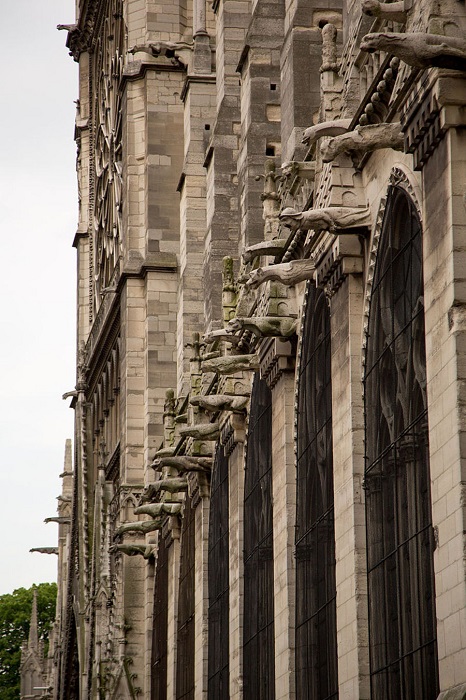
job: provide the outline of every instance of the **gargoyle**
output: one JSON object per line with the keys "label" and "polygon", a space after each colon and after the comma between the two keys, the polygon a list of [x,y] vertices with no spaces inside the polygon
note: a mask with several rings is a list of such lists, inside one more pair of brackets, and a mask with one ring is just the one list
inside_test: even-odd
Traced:
{"label": "gargoyle", "polygon": [[62,396],[62,400],[66,400],[68,398],[73,397],[77,397],[78,395],[78,391],[74,390],[66,392]]}
{"label": "gargoyle", "polygon": [[125,523],[119,526],[115,531],[114,535],[114,539],[128,533],[133,532],[144,534],[155,531],[161,528],[165,517],[161,517],[152,521],[131,522]]}
{"label": "gargoyle", "polygon": [[190,43],[181,41],[179,42],[163,41],[161,40],[147,45],[137,45],[129,49],[128,53],[135,54],[139,52],[143,52],[156,57],[160,56],[164,56],[171,59],[184,66],[188,66],[191,60],[192,54],[194,47],[194,42]]}
{"label": "gargoyle", "polygon": [[240,342],[241,338],[228,333],[223,329],[218,329],[204,335],[202,339],[204,343],[208,344],[212,343],[217,340],[222,340],[230,343],[235,346]]}
{"label": "gargoyle", "polygon": [[201,366],[203,372],[214,372],[218,374],[233,374],[239,371],[255,371],[259,369],[260,365],[259,359],[256,354],[247,354],[243,355],[227,356],[216,358],[211,360],[203,361]]}
{"label": "gargoyle", "polygon": [[392,21],[398,22],[403,24],[406,20],[408,11],[412,3],[405,0],[389,3],[382,3],[377,0],[363,0],[362,5],[362,12],[369,16]]}
{"label": "gargoyle", "polygon": [[120,552],[128,556],[134,556],[141,555],[145,558],[148,558],[153,555],[153,545],[139,544],[114,544],[109,547],[109,553],[116,553]]}
{"label": "gargoyle", "polygon": [[47,523],[54,522],[61,524],[68,524],[72,521],[70,517],[60,516],[54,516],[56,517],[51,517],[44,519],[44,523],[49,524]]}
{"label": "gargoyle", "polygon": [[287,161],[281,164],[282,177],[289,178],[300,176],[300,178],[314,180],[315,178],[316,162],[314,161]]}
{"label": "gargoyle", "polygon": [[281,253],[288,241],[288,239],[271,239],[273,240],[266,241],[247,247],[242,254],[243,262],[246,264],[252,262],[257,256],[275,256]]}
{"label": "gargoyle", "polygon": [[192,437],[198,440],[210,440],[214,441],[218,439],[219,435],[219,423],[205,423],[203,424],[191,425],[185,428],[181,428],[179,432],[181,437]]}
{"label": "gargoyle", "polygon": [[459,70],[466,70],[466,41],[460,38],[417,32],[411,33],[371,33],[364,36],[360,45],[361,50],[370,52],[383,51],[399,58],[409,65],[414,67],[423,69],[431,67],[435,67]]}
{"label": "gargoyle", "polygon": [[339,229],[345,230],[349,228],[370,226],[371,222],[370,217],[370,213],[367,208],[345,207],[330,207],[319,209],[312,209],[299,212],[292,208],[285,208],[280,215],[280,219],[285,226],[289,227],[292,231],[303,230],[327,230],[334,232]]}
{"label": "gargoyle", "polygon": [[250,272],[249,278],[246,282],[246,286],[255,289],[267,281],[272,280],[276,280],[287,286],[293,286],[302,281],[314,278],[315,272],[315,265],[313,261],[308,259],[294,260],[284,263],[259,268]]}
{"label": "gargoyle", "polygon": [[31,552],[35,552],[43,554],[53,554],[58,555],[59,551],[58,547],[40,547],[36,548],[33,548],[28,551]]}
{"label": "gargoyle", "polygon": [[315,143],[319,139],[328,136],[336,136],[345,133],[348,129],[351,123],[352,119],[338,119],[319,123],[308,128],[303,132],[302,143],[306,144],[310,146]]}
{"label": "gargoyle", "polygon": [[206,411],[214,413],[221,410],[230,411],[237,413],[243,412],[247,405],[248,401],[248,396],[236,396],[217,394],[213,394],[211,395],[201,395],[193,396],[190,400],[191,405],[199,406]]}
{"label": "gargoyle", "polygon": [[363,126],[358,126],[355,130],[329,139],[324,141],[321,146],[322,162],[331,162],[340,154],[344,152],[358,152],[365,153],[384,148],[390,148],[396,150],[403,150],[404,146],[404,138],[399,121],[394,123],[385,123]]}
{"label": "gargoyle", "polygon": [[150,465],[154,470],[159,471],[166,467],[173,467],[177,469],[182,473],[193,471],[205,472],[211,470],[212,466],[212,459],[209,457],[195,457],[190,455],[176,456],[157,458]]}
{"label": "gargoyle", "polygon": [[163,448],[155,452],[154,458],[161,457],[171,456],[174,454],[175,448],[173,447],[166,447],[168,448]]}
{"label": "gargoyle", "polygon": [[151,502],[154,498],[158,496],[161,491],[166,491],[170,493],[177,493],[187,491],[188,485],[186,477],[168,477],[168,478],[160,480],[156,482],[148,484],[143,490],[139,499],[140,504]]}
{"label": "gargoyle", "polygon": [[138,515],[141,514],[147,514],[153,518],[158,517],[162,515],[175,515],[180,513],[182,504],[179,502],[160,502],[162,503],[151,504],[147,504],[139,506],[134,509],[134,513]]}
{"label": "gargoyle", "polygon": [[233,319],[227,324],[227,328],[231,327],[233,331],[242,330],[246,330],[251,332],[260,337],[290,337],[296,333],[297,323],[296,319],[285,317],[271,317],[237,317]]}

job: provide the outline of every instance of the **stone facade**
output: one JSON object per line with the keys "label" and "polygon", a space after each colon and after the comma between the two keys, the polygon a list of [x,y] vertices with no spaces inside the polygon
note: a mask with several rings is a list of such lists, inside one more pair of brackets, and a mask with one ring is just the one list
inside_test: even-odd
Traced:
{"label": "stone facade", "polygon": [[[80,214],[75,243],[78,259],[76,424],[70,529],[60,569],[61,608],[52,685],[55,700],[127,699],[346,700],[466,698],[466,642],[464,416],[465,263],[466,81],[464,76],[466,11],[458,0],[382,3],[372,0],[226,0],[160,3],[150,0],[89,0],[77,3],[77,23],[69,31],[67,45],[79,65],[80,85],[76,129]],[[159,504],[150,515],[134,511],[143,502]]]}

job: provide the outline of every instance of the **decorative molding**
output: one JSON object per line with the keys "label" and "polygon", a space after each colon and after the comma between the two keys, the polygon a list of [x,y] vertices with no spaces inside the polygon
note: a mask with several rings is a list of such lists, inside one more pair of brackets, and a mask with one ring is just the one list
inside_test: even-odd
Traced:
{"label": "decorative molding", "polygon": [[365,236],[368,230],[363,228],[359,235],[356,229],[352,230],[352,235],[336,238],[316,265],[316,286],[324,288],[328,296],[333,296],[341,285],[348,274],[362,274],[364,265],[364,258],[363,245],[360,239],[360,235]]}
{"label": "decorative molding", "polygon": [[296,357],[296,344],[289,341],[285,341],[275,338],[262,344],[260,351],[260,375],[267,383],[270,389],[274,387],[282,376],[286,373],[295,371]]}

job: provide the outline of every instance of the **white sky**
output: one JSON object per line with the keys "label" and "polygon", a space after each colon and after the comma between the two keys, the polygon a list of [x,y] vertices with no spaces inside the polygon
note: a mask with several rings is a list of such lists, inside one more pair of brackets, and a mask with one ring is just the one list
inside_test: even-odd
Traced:
{"label": "white sky", "polygon": [[78,69],[65,46],[66,31],[56,31],[56,24],[74,22],[74,0],[0,0],[0,257],[2,271],[0,277],[0,492],[0,594],[11,592],[18,587],[56,580],[57,556],[28,553],[31,547],[56,546],[58,525],[43,523],[44,518],[56,515],[57,497],[60,492],[65,439],[73,436],[73,412],[60,396],[75,386],[75,283],[76,255],[72,243],[77,223],[77,203],[75,165],[76,150],[73,138]]}

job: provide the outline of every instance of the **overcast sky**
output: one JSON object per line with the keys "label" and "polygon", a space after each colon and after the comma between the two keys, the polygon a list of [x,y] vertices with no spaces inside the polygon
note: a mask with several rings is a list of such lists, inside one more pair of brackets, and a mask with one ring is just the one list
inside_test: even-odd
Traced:
{"label": "overcast sky", "polygon": [[75,284],[76,256],[72,243],[77,223],[77,203],[75,165],[76,148],[73,139],[78,70],[65,45],[66,32],[56,30],[56,24],[74,22],[74,0],[1,0],[0,5],[0,102],[0,230],[1,240],[0,313],[0,490],[0,594],[11,592],[16,588],[56,580],[57,556],[29,553],[29,548],[41,546],[56,546],[58,525],[43,523],[44,518],[56,515],[57,501],[61,488],[65,439],[73,436],[73,412],[60,396],[75,385]]}

